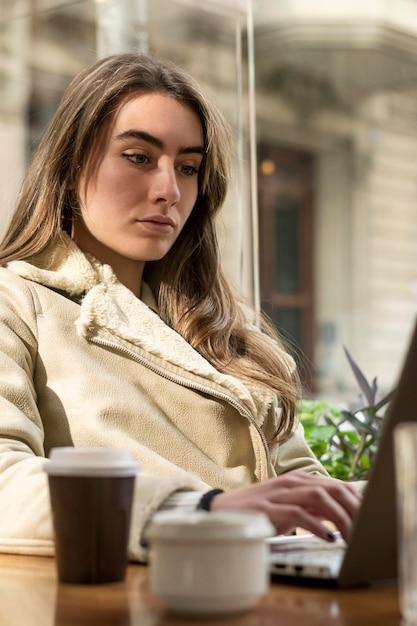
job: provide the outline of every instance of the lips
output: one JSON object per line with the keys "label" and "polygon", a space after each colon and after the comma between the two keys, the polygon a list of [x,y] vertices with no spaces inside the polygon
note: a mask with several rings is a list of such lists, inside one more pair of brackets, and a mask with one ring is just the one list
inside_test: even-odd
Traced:
{"label": "lips", "polygon": [[162,236],[171,236],[174,231],[176,226],[176,222],[170,217],[158,215],[153,215],[151,216],[147,216],[137,220],[138,226],[139,224],[143,232],[147,232],[151,235]]}
{"label": "lips", "polygon": [[169,226],[173,228],[176,226],[175,221],[169,216],[156,215],[152,215],[139,219],[138,221],[142,223],[144,222],[147,223],[155,223],[157,224]]}

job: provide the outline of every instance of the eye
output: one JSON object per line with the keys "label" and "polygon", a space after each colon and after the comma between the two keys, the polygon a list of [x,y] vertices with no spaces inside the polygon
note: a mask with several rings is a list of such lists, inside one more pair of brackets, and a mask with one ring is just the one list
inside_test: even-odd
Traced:
{"label": "eye", "polygon": [[139,165],[144,164],[149,162],[149,158],[145,155],[140,153],[123,153],[123,157],[127,160],[137,165]]}
{"label": "eye", "polygon": [[186,176],[192,176],[196,174],[198,174],[198,168],[195,167],[190,165],[182,165],[178,166],[179,171]]}

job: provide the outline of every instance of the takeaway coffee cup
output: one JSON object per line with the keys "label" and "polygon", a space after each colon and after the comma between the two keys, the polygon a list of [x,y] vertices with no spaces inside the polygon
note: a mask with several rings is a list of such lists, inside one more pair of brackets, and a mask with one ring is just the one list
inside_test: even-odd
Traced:
{"label": "takeaway coffee cup", "polygon": [[127,554],[135,476],[139,470],[139,465],[133,461],[130,452],[121,449],[63,447],[51,449],[50,460],[44,465],[48,477],[55,538],[55,546],[58,578],[61,583],[94,584],[122,581],[125,577],[128,558]]}

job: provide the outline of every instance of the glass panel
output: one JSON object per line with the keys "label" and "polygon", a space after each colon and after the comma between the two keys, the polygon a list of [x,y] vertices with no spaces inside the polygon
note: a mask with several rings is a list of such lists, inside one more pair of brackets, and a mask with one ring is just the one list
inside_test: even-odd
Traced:
{"label": "glass panel", "polygon": [[0,141],[2,146],[7,146],[7,150],[0,150],[0,189],[2,196],[2,218],[0,222],[0,237],[6,228],[11,210],[14,206],[27,161],[43,130],[55,109],[64,89],[73,76],[85,66],[93,62],[96,57],[95,3],[90,1],[66,2],[55,0],[43,0],[35,3],[30,0],[2,1],[2,12],[0,16]]}
{"label": "glass panel", "polygon": [[304,149],[313,155],[316,164],[314,186],[314,265],[315,307],[313,324],[316,329],[331,326],[334,330],[331,343],[324,344],[322,335],[317,333],[315,348],[315,366],[318,390],[334,394],[356,386],[343,353],[345,344],[369,379],[377,376],[382,395],[394,385],[414,322],[417,303],[417,187],[415,183],[417,155],[417,3],[406,0],[327,1],[287,0],[280,2],[254,0],[254,22],[257,128],[258,140],[280,144],[295,150]]}
{"label": "glass panel", "polygon": [[247,15],[242,2],[223,2],[171,0],[152,0],[147,3],[148,35],[149,50],[158,56],[178,63],[196,77],[214,99],[233,129],[236,147],[232,169],[233,179],[229,194],[219,221],[219,231],[222,256],[228,276],[248,297],[255,298],[255,274],[253,270],[253,246],[251,213],[253,206],[251,187],[256,181],[251,169],[250,134],[250,117],[251,113],[250,84],[245,67]]}
{"label": "glass panel", "polygon": [[23,20],[30,20],[30,34],[31,62],[28,69],[29,90],[27,108],[27,134],[30,151],[34,149],[45,127],[48,123],[59,102],[63,92],[72,77],[84,67],[95,61],[96,36],[94,4],[87,1],[79,2],[75,5],[70,3],[59,3],[55,0],[50,0]]}
{"label": "glass panel", "polygon": [[300,353],[300,348],[302,336],[301,331],[301,313],[299,309],[293,308],[274,308],[271,318],[284,341],[288,347],[292,355],[296,360],[296,361],[299,366],[301,360]]}
{"label": "glass panel", "polygon": [[235,140],[233,171],[234,178],[219,226],[223,257],[226,269],[233,282],[252,298],[256,289],[253,268],[252,206],[251,179],[254,180],[249,139],[253,122],[247,64],[247,4],[242,0],[164,0],[5,0],[0,0],[0,141],[9,148],[0,155],[0,190],[2,194],[2,219],[0,223],[0,238],[5,229],[29,156],[55,109],[65,87],[73,76],[100,56],[121,51],[149,51],[159,57],[178,63],[193,74],[215,101],[230,123]]}
{"label": "glass panel", "polygon": [[274,238],[273,242],[274,252],[274,291],[282,293],[297,293],[299,289],[299,265],[298,261],[299,253],[299,203],[297,199],[293,197],[283,195],[279,195],[276,200],[276,207],[274,215]]}

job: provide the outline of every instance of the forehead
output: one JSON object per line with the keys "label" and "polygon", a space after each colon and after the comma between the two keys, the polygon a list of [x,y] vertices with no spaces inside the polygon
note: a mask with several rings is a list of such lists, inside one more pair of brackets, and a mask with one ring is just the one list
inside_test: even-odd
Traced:
{"label": "forehead", "polygon": [[160,93],[140,93],[132,95],[120,102],[107,129],[109,140],[117,137],[120,133],[130,129],[137,129],[144,130],[156,136],[182,136],[184,144],[194,145],[198,143],[203,144],[204,139],[202,123],[197,113],[188,105],[166,94]]}

